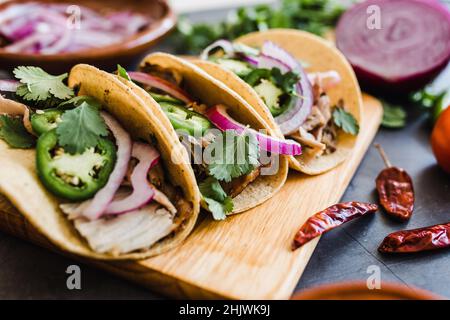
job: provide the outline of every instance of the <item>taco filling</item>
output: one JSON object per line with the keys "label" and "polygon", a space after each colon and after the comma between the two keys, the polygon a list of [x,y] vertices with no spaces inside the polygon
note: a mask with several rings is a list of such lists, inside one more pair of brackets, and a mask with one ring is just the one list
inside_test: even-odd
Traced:
{"label": "taco filling", "polygon": [[185,89],[183,75],[175,70],[164,69],[156,65],[147,64],[138,72],[118,73],[125,78],[130,79],[143,88],[159,105],[176,131],[180,140],[188,151],[204,204],[216,220],[221,220],[234,210],[233,199],[243,192],[246,188],[260,176],[264,167],[270,165],[270,161],[262,161],[262,153],[270,155],[297,155],[301,153],[301,146],[294,141],[287,141],[266,135],[236,121],[227,112],[227,106],[223,105],[208,106],[197,98],[191,96]]}
{"label": "taco filling", "polygon": [[259,50],[242,44],[219,40],[205,49],[201,56],[202,59],[211,61],[232,72],[252,87],[267,108],[274,119],[283,135],[300,143],[309,153],[317,157],[334,153],[338,146],[339,131],[354,135],[358,134],[359,126],[353,115],[346,110],[345,101],[341,101],[336,105],[331,105],[327,90],[341,81],[339,74],[334,71],[307,74],[299,61],[287,52],[272,42],[266,41]]}
{"label": "taco filling", "polygon": [[19,82],[9,88],[9,92],[2,91],[7,97],[0,96],[0,138],[12,148],[35,148],[36,174],[45,189],[59,199],[60,207],[78,232],[95,252],[111,254],[115,256],[128,253],[145,251],[159,241],[175,232],[192,209],[190,204],[183,197],[181,192],[167,181],[158,150],[151,144],[134,140],[117,119],[107,112],[95,98],[88,96],[76,95],[77,88],[69,88],[64,82],[68,74],[53,76],[36,67],[18,67],[13,71]]}

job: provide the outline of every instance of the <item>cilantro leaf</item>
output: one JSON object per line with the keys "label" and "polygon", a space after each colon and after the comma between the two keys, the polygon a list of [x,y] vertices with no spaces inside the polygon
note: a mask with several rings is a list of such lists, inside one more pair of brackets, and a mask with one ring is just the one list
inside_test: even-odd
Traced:
{"label": "cilantro leaf", "polygon": [[96,146],[100,137],[108,135],[107,127],[97,108],[88,104],[87,102],[82,102],[81,105],[71,110],[66,111],[62,116],[59,124],[56,130],[58,137],[59,143],[68,153],[82,153],[88,148]]}
{"label": "cilantro leaf", "polygon": [[299,82],[300,79],[300,75],[296,72],[290,71],[286,73],[282,74],[279,68],[272,68],[271,73],[272,78],[275,80],[275,84],[286,93],[292,96],[292,95],[296,95],[295,86],[295,84]]}
{"label": "cilantro leaf", "polygon": [[0,138],[4,140],[10,147],[14,148],[27,149],[33,147],[35,143],[35,138],[24,128],[23,122],[21,118],[16,118],[5,115],[0,115]]}
{"label": "cilantro leaf", "polygon": [[19,79],[22,84],[16,89],[16,94],[27,100],[38,101],[42,101],[53,98],[62,99],[62,100],[70,98],[74,95],[74,91],[62,82],[68,77],[67,73],[61,75],[55,76],[49,74],[39,67],[31,67],[19,66],[13,71],[16,78]]}
{"label": "cilantro leaf", "polygon": [[124,68],[119,64],[117,64],[117,74],[121,77],[129,81],[132,81],[125,68]]}
{"label": "cilantro leaf", "polygon": [[265,79],[271,82],[285,93],[291,96],[296,96],[295,84],[300,80],[300,75],[296,72],[290,71],[283,74],[279,68],[274,68],[271,69],[257,68],[253,70],[247,75],[242,79],[246,82],[253,87]]}
{"label": "cilantro leaf", "polygon": [[227,213],[232,212],[233,208],[233,202],[231,198],[227,195],[218,181],[218,180],[213,177],[209,177],[199,184],[199,188],[205,201],[215,220],[225,220]]}
{"label": "cilantro leaf", "polygon": [[66,109],[71,109],[71,108],[80,106],[83,102],[85,102],[90,105],[98,109],[101,109],[101,103],[96,99],[90,96],[76,96],[59,104],[57,108]]}
{"label": "cilantro leaf", "polygon": [[340,128],[345,132],[353,135],[357,135],[359,132],[359,125],[357,121],[352,114],[344,110],[344,108],[338,107],[337,106],[333,112],[333,120],[336,126]]}
{"label": "cilantro leaf", "polygon": [[393,105],[386,103],[388,102],[383,102],[383,108],[384,110],[382,122],[382,126],[385,127],[394,129],[398,128],[402,128],[406,125],[406,121],[407,115],[404,109],[400,106]]}
{"label": "cilantro leaf", "polygon": [[259,163],[258,161],[259,153],[259,145],[255,135],[248,131],[240,134],[233,130],[227,130],[222,135],[218,135],[213,142],[206,148],[212,156],[212,158],[208,165],[209,174],[220,181],[230,182],[233,179],[247,174],[254,170]]}

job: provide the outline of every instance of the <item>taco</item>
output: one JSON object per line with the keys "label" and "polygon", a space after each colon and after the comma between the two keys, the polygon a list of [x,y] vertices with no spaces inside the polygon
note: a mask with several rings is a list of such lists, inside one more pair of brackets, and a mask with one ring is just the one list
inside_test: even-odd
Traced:
{"label": "taco", "polygon": [[[288,163],[286,154],[297,154],[301,152],[299,144],[293,141],[276,138],[272,130],[259,115],[237,94],[195,66],[183,59],[165,53],[154,53],[146,57],[141,63],[139,71],[126,73],[122,79],[136,95],[145,100],[166,131],[175,139],[179,139],[191,156],[191,162],[202,197],[202,206],[210,211],[216,220],[222,220],[228,215],[243,212],[260,204],[272,197],[284,185],[288,171]],[[128,76],[132,81],[126,80]]]}
{"label": "taco", "polygon": [[226,85],[245,99],[279,137],[294,139],[303,146],[303,154],[289,158],[291,168],[311,175],[321,174],[332,169],[344,161],[351,153],[356,143],[359,126],[362,101],[360,89],[352,68],[342,54],[329,42],[311,34],[301,31],[282,29],[276,29],[268,31],[252,33],[237,39],[234,43],[224,40],[217,41],[204,50],[201,56],[202,60],[196,60],[192,62]]}
{"label": "taco", "polygon": [[64,82],[68,75],[54,76],[37,67],[17,67],[14,73],[20,81],[5,97],[0,96],[0,194],[16,207],[29,223],[61,250],[86,257],[105,260],[142,259],[162,253],[177,245],[188,236],[195,224],[199,212],[200,194],[195,186],[195,177],[190,166],[183,162],[175,163],[170,160],[175,153],[179,158],[187,157],[187,153],[180,143],[160,129],[161,125],[141,99],[133,94],[116,76],[87,65],[76,65],[68,76],[68,86]]}

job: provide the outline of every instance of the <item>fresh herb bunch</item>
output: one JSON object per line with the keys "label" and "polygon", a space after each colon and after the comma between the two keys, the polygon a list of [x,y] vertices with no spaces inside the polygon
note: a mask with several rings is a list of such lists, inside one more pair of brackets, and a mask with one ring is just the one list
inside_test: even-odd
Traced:
{"label": "fresh herb bunch", "polygon": [[173,41],[179,53],[190,54],[197,54],[207,46],[216,40],[221,39],[227,39],[232,40],[242,35],[255,31],[261,31],[273,28],[289,28],[305,30],[322,36],[329,29],[334,27],[345,8],[335,0],[282,0],[280,4],[276,7],[269,5],[261,5],[250,8],[240,8],[232,13],[225,21],[213,25],[205,23],[193,24],[188,20],[183,17],[178,24],[177,30],[173,37]]}

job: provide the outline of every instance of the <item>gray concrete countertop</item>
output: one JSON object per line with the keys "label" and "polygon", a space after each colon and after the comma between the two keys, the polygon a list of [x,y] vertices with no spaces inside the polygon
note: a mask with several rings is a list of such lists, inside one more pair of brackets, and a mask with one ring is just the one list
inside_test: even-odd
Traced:
{"label": "gray concrete countertop", "polygon": [[[412,255],[392,256],[380,255],[376,249],[386,235],[394,231],[421,227],[450,221],[450,176],[446,175],[437,167],[429,145],[430,126],[425,116],[412,110],[407,128],[397,131],[381,129],[375,141],[383,145],[393,164],[406,168],[414,180],[417,198],[415,213],[411,221],[405,224],[394,222],[381,212],[371,217],[363,218],[350,223],[327,234],[322,238],[303,275],[298,284],[297,289],[302,290],[322,284],[350,280],[365,280],[371,275],[367,272],[379,267],[382,280],[427,289],[443,297],[450,298],[450,251],[446,250]],[[60,256],[0,232],[0,299],[158,299],[160,296],[101,271]],[[375,186],[374,180],[384,166],[375,148],[370,148],[342,200],[376,201]],[[68,290],[66,284],[66,268],[73,263],[81,266],[81,290]],[[224,13],[207,14],[209,20],[221,17]],[[199,19],[206,15],[194,15]]]}

